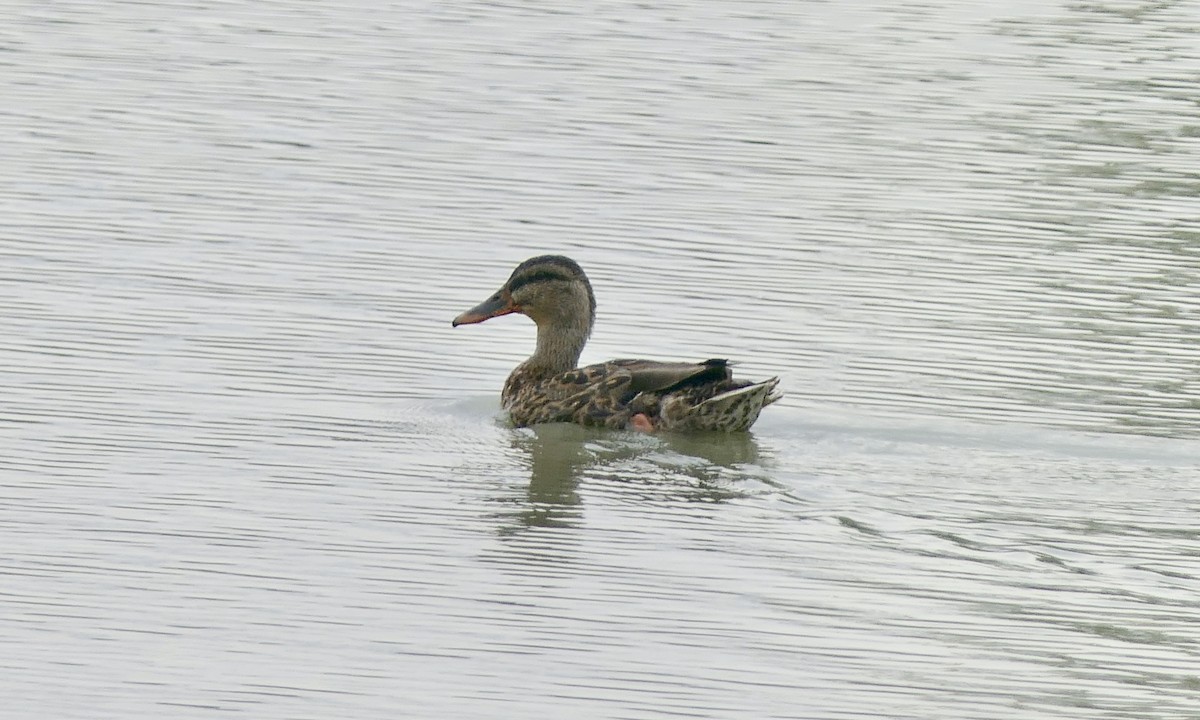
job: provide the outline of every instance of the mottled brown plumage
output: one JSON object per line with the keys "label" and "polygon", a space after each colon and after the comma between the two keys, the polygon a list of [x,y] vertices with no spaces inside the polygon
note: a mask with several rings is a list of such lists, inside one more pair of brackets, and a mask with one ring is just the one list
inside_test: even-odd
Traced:
{"label": "mottled brown plumage", "polygon": [[579,368],[575,367],[594,322],[595,302],[591,286],[582,269],[573,261],[563,256],[544,255],[521,262],[501,289],[485,302],[455,318],[453,325],[476,323],[515,311],[529,316],[538,326],[537,351],[510,374],[502,393],[502,403],[517,427],[548,422],[566,422],[614,428],[637,427],[642,429],[743,431],[752,426],[762,408],[778,399],[778,377],[757,383],[734,380],[726,360],[716,359],[693,363],[622,359]]}

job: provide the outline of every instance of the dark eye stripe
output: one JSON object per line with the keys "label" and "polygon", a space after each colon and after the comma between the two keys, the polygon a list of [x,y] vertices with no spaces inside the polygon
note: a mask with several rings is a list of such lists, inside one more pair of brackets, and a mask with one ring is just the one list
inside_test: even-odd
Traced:
{"label": "dark eye stripe", "polygon": [[548,281],[570,281],[572,278],[557,272],[546,270],[540,270],[513,279],[509,285],[509,291],[514,292],[520,288],[528,284]]}

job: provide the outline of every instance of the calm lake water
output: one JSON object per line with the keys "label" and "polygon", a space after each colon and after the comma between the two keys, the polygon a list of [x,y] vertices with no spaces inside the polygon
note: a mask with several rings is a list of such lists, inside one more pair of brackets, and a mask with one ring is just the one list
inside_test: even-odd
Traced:
{"label": "calm lake water", "polygon": [[[0,686],[5,718],[914,718],[1200,718],[1200,112],[1200,6],[1182,2],[1006,2],[403,3],[399,2],[17,3],[0,12],[0,363],[5,371],[0,412]],[[493,291],[519,260],[545,251],[572,255],[593,277],[599,326],[583,357],[733,358],[746,378],[781,375],[786,395],[747,436],[658,437],[557,426],[512,431],[497,414],[505,374],[532,350],[533,325],[519,316],[452,330],[449,320]]]}

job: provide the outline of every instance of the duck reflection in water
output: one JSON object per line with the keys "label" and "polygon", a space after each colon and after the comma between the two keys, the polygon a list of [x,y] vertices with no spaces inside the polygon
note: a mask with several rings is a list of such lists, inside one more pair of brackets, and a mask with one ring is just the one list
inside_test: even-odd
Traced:
{"label": "duck reflection in water", "polygon": [[578,525],[583,513],[580,483],[585,479],[595,484],[597,493],[609,489],[624,496],[634,495],[641,502],[720,502],[744,495],[735,482],[751,477],[762,478],[764,454],[750,433],[666,433],[650,436],[637,433],[612,433],[562,422],[511,431],[511,446],[527,462],[530,475],[521,509],[509,516],[518,522],[502,530],[506,534],[533,527],[563,528]]}

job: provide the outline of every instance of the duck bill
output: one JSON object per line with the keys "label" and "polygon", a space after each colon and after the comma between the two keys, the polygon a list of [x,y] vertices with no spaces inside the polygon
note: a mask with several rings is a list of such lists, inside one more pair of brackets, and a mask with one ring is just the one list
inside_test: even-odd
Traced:
{"label": "duck bill", "polygon": [[520,308],[513,302],[511,297],[507,292],[501,291],[482,303],[456,317],[452,322],[453,327],[466,324],[473,324],[482,322],[492,318],[520,311]]}

